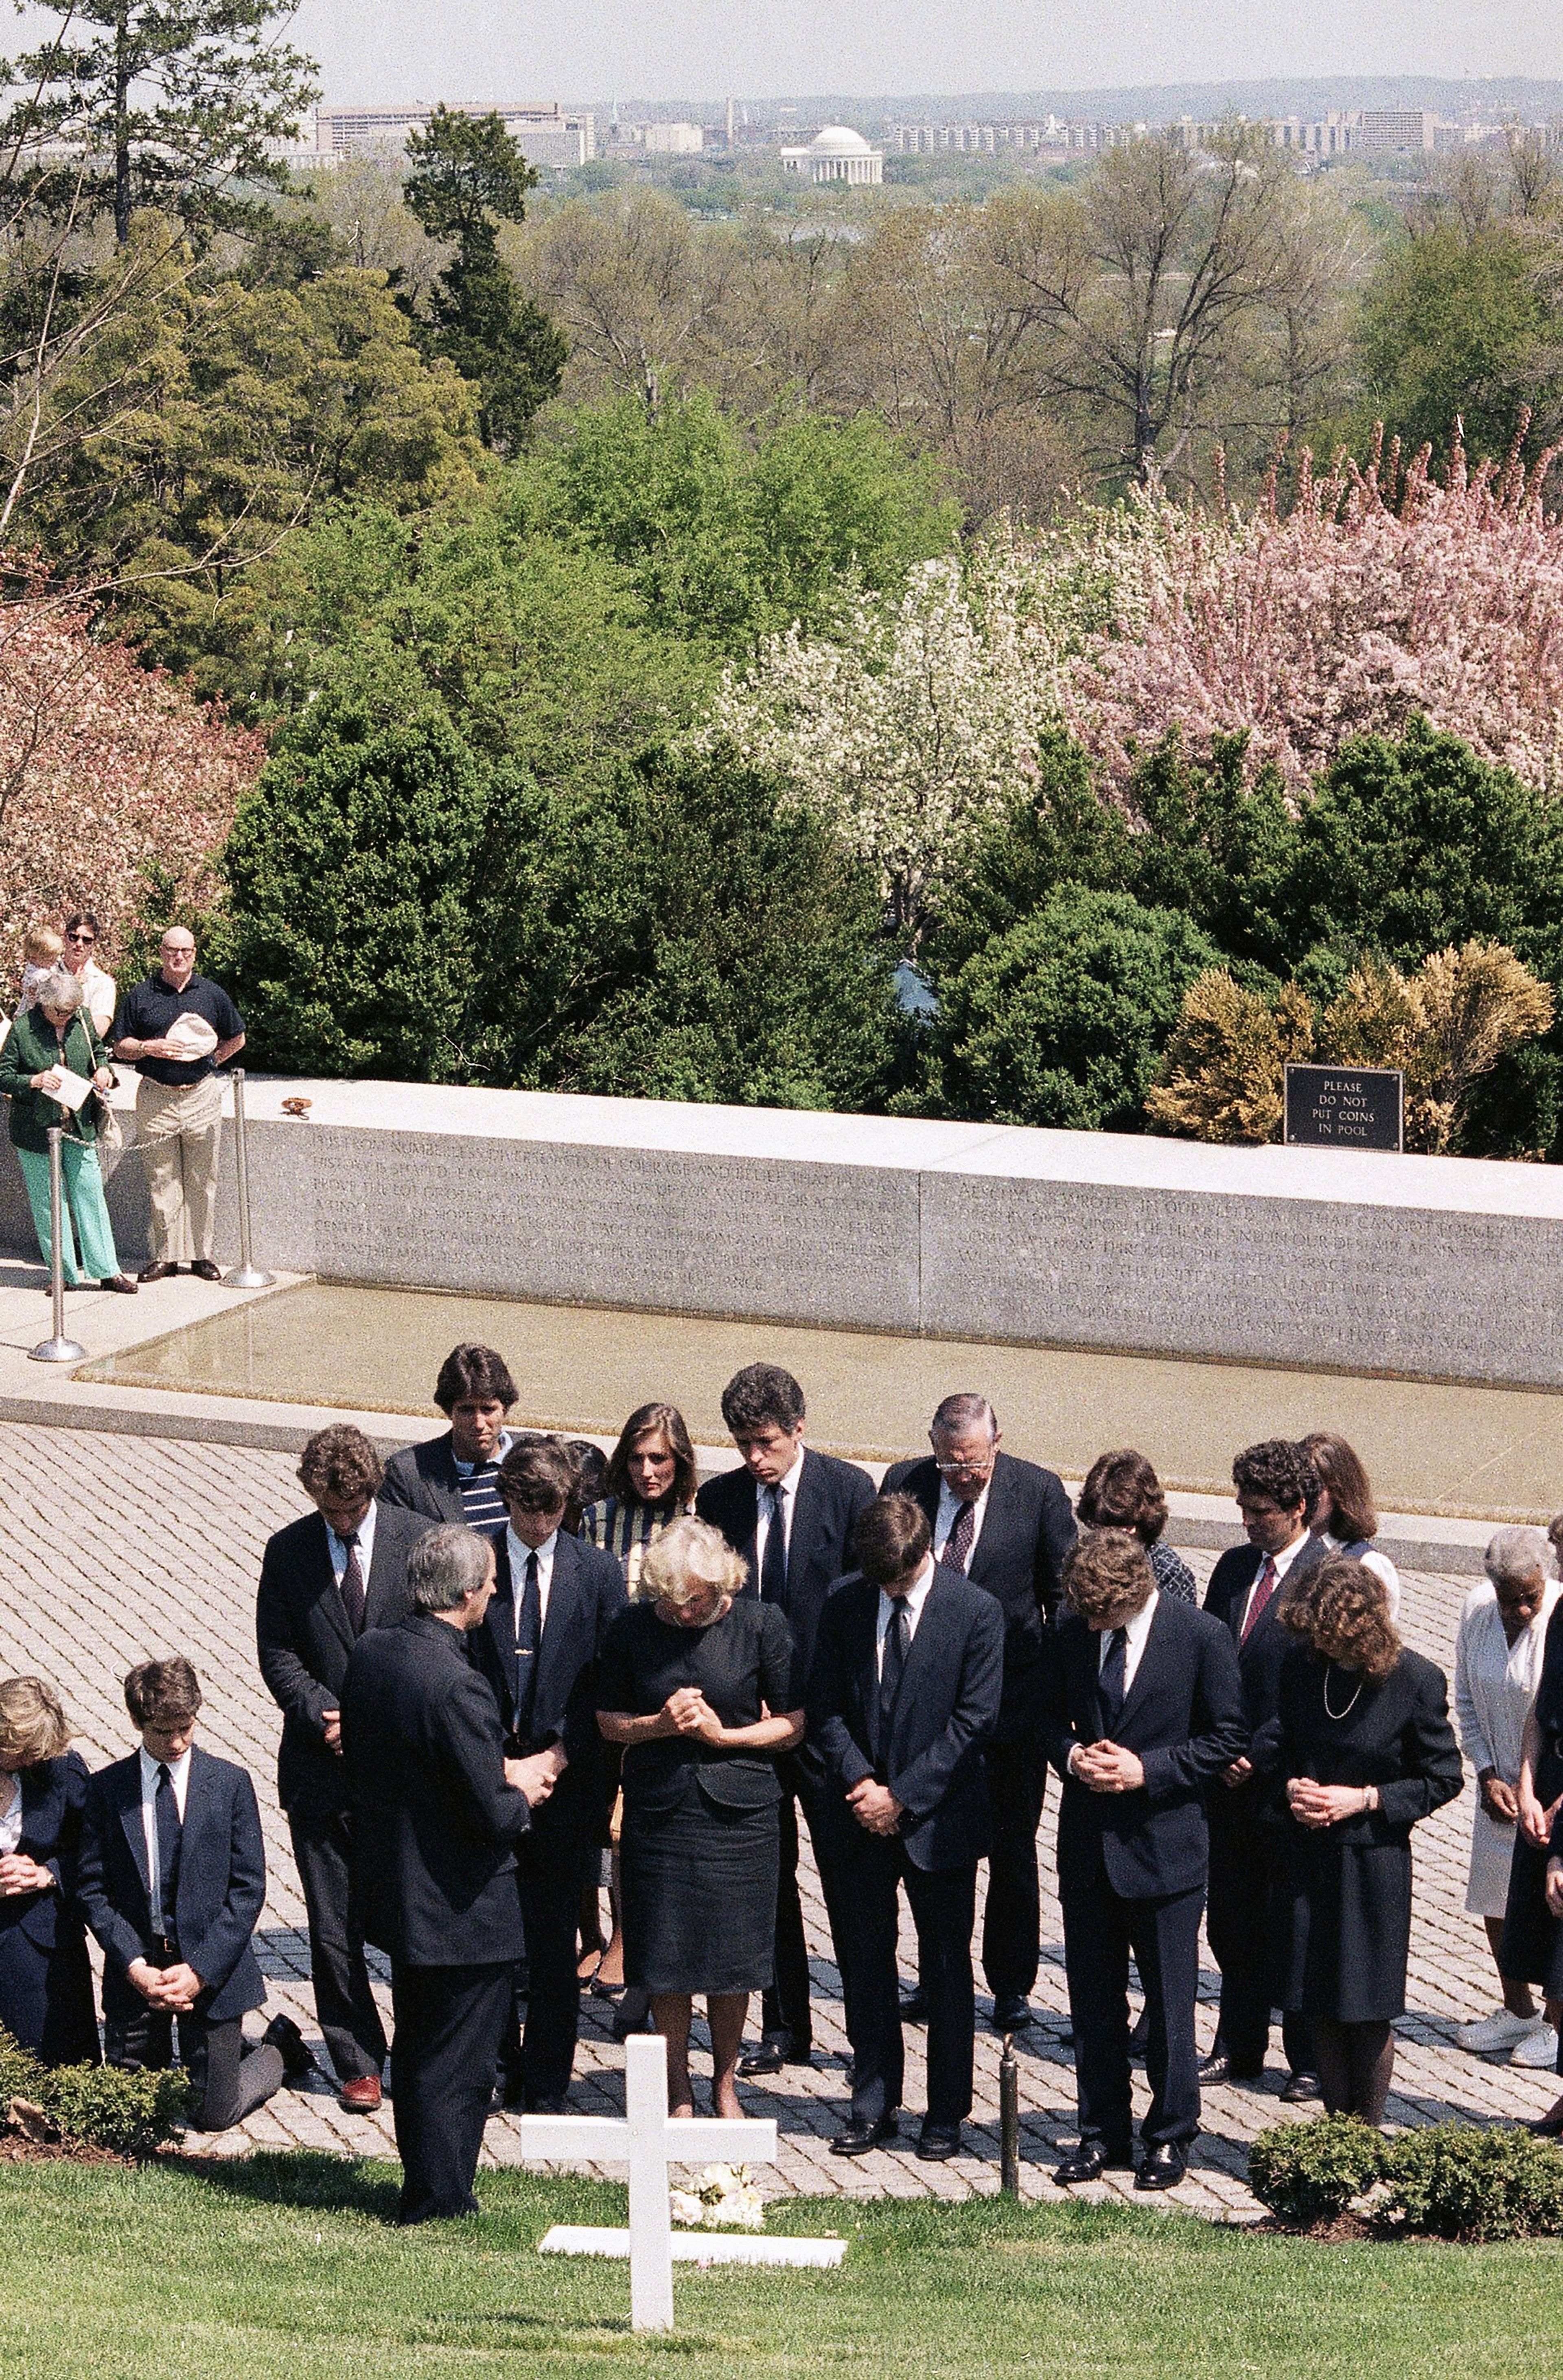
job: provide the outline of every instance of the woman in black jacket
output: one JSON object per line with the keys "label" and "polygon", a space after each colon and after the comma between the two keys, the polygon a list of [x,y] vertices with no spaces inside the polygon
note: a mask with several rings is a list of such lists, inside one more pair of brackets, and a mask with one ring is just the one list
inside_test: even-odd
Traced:
{"label": "woman in black jacket", "polygon": [[53,2066],[99,2061],[92,1977],[83,1926],[76,1903],[77,1856],[89,1774],[79,1755],[69,1749],[67,1723],[58,1699],[42,1680],[23,1677],[0,1682],[0,2026],[42,2062]]}
{"label": "woman in black jacket", "polygon": [[1257,1771],[1274,1776],[1288,1826],[1288,1860],[1280,1915],[1277,2002],[1309,2019],[1325,2109],[1382,2124],[1394,2063],[1393,2020],[1404,2012],[1412,1890],[1411,1828],[1460,1791],[1462,1761],[1447,1715],[1447,1681],[1436,1666],[1404,1647],[1390,1619],[1384,1583],[1355,1559],[1334,1555],[1318,1565],[1282,1614],[1302,1640],[1287,1657],[1280,1675],[1278,1716],[1256,1738],[1252,1755]]}
{"label": "woman in black jacket", "polygon": [[712,2041],[714,2113],[739,2116],[735,2080],[749,1996],[773,1981],[780,1790],[774,1761],[802,1736],[803,1712],[788,1708],[793,1650],[790,1631],[778,1607],[739,1593],[746,1567],[714,1527],[690,1516],[674,1521],[646,1551],[640,1598],[622,1611],[608,1633],[599,1676],[597,1723],[605,1741],[624,1747],[621,1858],[627,1977],[649,1991],[654,2024],[668,2041],[669,2102],[675,2115],[693,2112],[687,2053],[694,1994],[705,1996]]}

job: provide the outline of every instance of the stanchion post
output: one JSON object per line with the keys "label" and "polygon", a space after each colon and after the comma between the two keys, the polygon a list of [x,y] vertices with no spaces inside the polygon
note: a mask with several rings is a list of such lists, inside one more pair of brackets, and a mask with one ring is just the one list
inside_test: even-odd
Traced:
{"label": "stanchion post", "polygon": [[275,1275],[255,1266],[252,1256],[245,1103],[245,1075],[242,1067],[232,1068],[236,1160],[240,1243],[240,1265],[226,1276],[226,1284],[238,1289],[258,1289],[274,1284]]}
{"label": "stanchion post", "polygon": [[1019,2071],[1012,2034],[1005,2034],[999,2072],[1000,2091],[1001,2188],[1002,2193],[1016,2198],[1020,2196]]}
{"label": "stanchion post", "polygon": [[51,1270],[53,1336],[31,1350],[30,1359],[46,1363],[74,1363],[85,1360],[86,1349],[65,1333],[64,1306],[62,1149],[63,1127],[48,1128],[50,1172]]}

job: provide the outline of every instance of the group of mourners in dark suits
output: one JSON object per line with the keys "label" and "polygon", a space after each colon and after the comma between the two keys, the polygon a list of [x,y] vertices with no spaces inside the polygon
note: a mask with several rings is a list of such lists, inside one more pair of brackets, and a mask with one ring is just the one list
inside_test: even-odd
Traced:
{"label": "group of mourners in dark suits", "polygon": [[[465,2211],[490,2107],[558,2109],[569,2086],[580,2015],[579,1929],[611,1842],[626,1985],[668,2043],[672,2108],[693,2109],[689,2048],[693,2001],[706,2002],[716,2112],[738,2113],[737,2082],[810,2058],[811,1988],[798,1880],[800,1822],[812,1840],[842,1982],[853,2088],[836,2151],[856,2156],[899,2131],[907,2022],[926,2022],[928,2089],[916,2150],[930,2160],[958,2155],[972,2099],[976,1870],[990,1869],[981,1956],[1000,2031],[1026,2026],[1041,1947],[1036,1838],[1049,1767],[1062,1780],[1056,1852],[1081,2133],[1057,2178],[1080,2182],[1132,2159],[1130,1965],[1138,1969],[1151,2107],[1140,2127],[1139,2185],[1162,2190],[1182,2176],[1205,2080],[1256,2081],[1280,2009],[1290,2095],[1382,2120],[1409,1953],[1412,1827],[1460,1790],[1442,1673],[1400,1645],[1386,1564],[1343,1527],[1339,1440],[1267,1441],[1239,1455],[1233,1475],[1249,1543],[1217,1562],[1202,1610],[1188,1569],[1161,1542],[1167,1507],[1149,1463],[1125,1449],[1093,1464],[1075,1512],[1054,1474],[1007,1454],[986,1400],[952,1395],[933,1416],[930,1458],[893,1467],[878,1493],[865,1471],[806,1446],[803,1391],[778,1366],[751,1364],[723,1392],[739,1463],[697,1488],[687,1429],[672,1406],[641,1407],[608,1463],[604,1493],[582,1514],[578,1458],[556,1439],[507,1427],[517,1391],[499,1355],[468,1344],[447,1357],[435,1392],[451,1427],[383,1467],[366,1439],[341,1424],[311,1439],[299,1475],[315,1509],[268,1543],[257,1601],[260,1667],[284,1715],[278,1781],[306,1900],[318,2017],[345,2106],[377,2107],[387,2054],[364,1945],[392,1965],[390,2076],[407,2221]],[[189,1743],[200,1692],[186,1662],[144,1663],[127,1686],[142,1748],[89,1781],[57,1713],[0,1701],[0,1777],[21,1771],[19,1828],[0,1799],[0,2016],[50,2056],[97,2052],[81,1921],[104,1945],[108,2056],[141,2065],[165,2060],[172,2021],[209,2121],[232,2121],[310,2056],[286,2018],[247,2046],[238,2020],[263,1997],[249,1938],[264,1895],[259,1827],[250,1779]],[[1203,1917],[1223,1977],[1218,2040],[1201,2070],[1193,2029]],[[900,1998],[897,1931],[903,1891],[917,1932],[917,1989]],[[760,1992],[761,2036],[744,2054],[747,2009]]]}

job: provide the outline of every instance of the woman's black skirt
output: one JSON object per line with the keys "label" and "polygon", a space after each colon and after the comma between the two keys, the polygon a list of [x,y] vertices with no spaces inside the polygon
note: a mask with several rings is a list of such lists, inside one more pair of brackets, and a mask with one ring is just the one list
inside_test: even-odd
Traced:
{"label": "woman's black skirt", "polygon": [[665,1813],[638,1811],[627,1801],[620,1847],[627,1982],[658,1994],[729,1994],[767,1989],[773,1982],[775,1926],[779,1860],[779,1822],[775,1803],[757,1809],[716,1805],[691,1791],[689,1805]]}
{"label": "woman's black skirt", "polygon": [[[1550,1854],[1548,1847],[1533,1845],[1517,1827],[1507,1906],[1497,1961],[1500,1973],[1508,1981],[1527,1983],[1540,1988],[1547,1999],[1563,1999],[1563,1923],[1551,1917],[1545,1900],[1545,1873]],[[1563,1761],[1554,1745],[1547,1745],[1536,1767],[1535,1783],[1538,1797],[1547,1807],[1563,1789]]]}

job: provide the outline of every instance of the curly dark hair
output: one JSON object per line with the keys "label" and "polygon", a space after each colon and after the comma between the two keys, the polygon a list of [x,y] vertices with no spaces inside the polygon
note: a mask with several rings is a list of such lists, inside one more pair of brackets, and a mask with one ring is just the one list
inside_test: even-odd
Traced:
{"label": "curly dark hair", "polygon": [[1131,1530],[1146,1547],[1159,1540],[1167,1520],[1167,1508],[1165,1494],[1150,1461],[1132,1449],[1105,1452],[1097,1458],[1087,1474],[1076,1509],[1079,1520],[1085,1527]]}
{"label": "curly dark hair", "polygon": [[1311,1520],[1318,1500],[1320,1482],[1313,1459],[1302,1443],[1283,1439],[1273,1439],[1247,1448],[1234,1459],[1232,1476],[1239,1496],[1268,1500],[1283,1511],[1303,1505],[1304,1520]]}
{"label": "curly dark hair", "polygon": [[376,1496],[384,1480],[384,1468],[372,1444],[357,1426],[336,1423],[312,1434],[302,1450],[297,1475],[308,1493],[347,1500],[361,1495]]}
{"label": "curly dark hair", "polygon": [[1294,1594],[1283,1600],[1280,1614],[1283,1622],[1337,1667],[1363,1674],[1370,1682],[1380,1682],[1392,1672],[1402,1653],[1402,1641],[1389,1615],[1387,1595],[1382,1581],[1361,1561],[1347,1555],[1329,1556],[1303,1576]]}
{"label": "curly dark hair", "polygon": [[774,1426],[785,1433],[796,1430],[805,1418],[805,1402],[801,1387],[790,1373],[775,1364],[759,1362],[741,1368],[727,1383],[720,1397],[723,1420],[735,1439]]}
{"label": "curly dark hair", "polygon": [[1089,1626],[1118,1625],[1142,1609],[1156,1587],[1146,1549],[1138,1536],[1128,1528],[1102,1527],[1087,1529],[1076,1541],[1064,1565],[1064,1589],[1068,1605]]}

